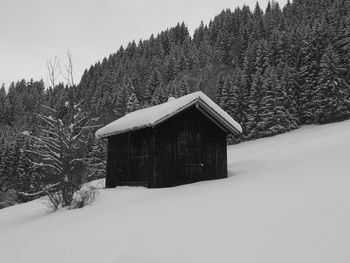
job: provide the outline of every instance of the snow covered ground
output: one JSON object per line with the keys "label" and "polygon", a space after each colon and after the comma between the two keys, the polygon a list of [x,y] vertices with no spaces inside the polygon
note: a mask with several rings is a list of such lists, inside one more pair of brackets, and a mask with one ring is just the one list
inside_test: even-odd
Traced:
{"label": "snow covered ground", "polygon": [[296,263],[350,262],[350,121],[330,125],[305,127],[290,133],[228,147],[229,178],[164,189],[153,189],[122,187],[116,189],[102,190],[98,200],[92,205],[85,208],[48,214],[45,206],[40,200],[0,210],[0,262],[46,262],[92,262],[135,263],[182,262],[240,262]]}

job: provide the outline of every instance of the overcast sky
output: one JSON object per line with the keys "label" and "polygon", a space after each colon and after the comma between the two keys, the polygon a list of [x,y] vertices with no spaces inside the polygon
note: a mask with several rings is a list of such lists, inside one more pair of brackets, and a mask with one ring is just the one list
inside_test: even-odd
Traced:
{"label": "overcast sky", "polygon": [[[75,72],[75,83],[79,82],[84,69],[106,56],[117,51],[120,46],[125,45],[132,40],[146,39],[151,35],[173,26],[178,22],[184,21],[192,33],[202,19],[205,24],[222,10],[228,8],[233,9],[244,4],[254,7],[257,0],[123,0],[0,0],[0,84],[5,83],[7,87],[11,81],[16,81],[24,78],[37,80],[42,78],[46,81],[47,72],[46,65],[47,60],[57,55],[63,63],[67,49],[72,53]],[[260,6],[265,9],[268,0],[259,0]],[[287,0],[279,0],[281,7],[285,4]]]}

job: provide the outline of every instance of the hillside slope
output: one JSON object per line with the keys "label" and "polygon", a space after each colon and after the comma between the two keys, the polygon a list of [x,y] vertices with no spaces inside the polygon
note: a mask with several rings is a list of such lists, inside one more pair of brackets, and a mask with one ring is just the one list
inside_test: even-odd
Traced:
{"label": "hillside slope", "polygon": [[153,189],[122,187],[116,189],[102,190],[98,200],[91,206],[76,210],[48,214],[40,200],[0,210],[0,262],[116,262],[121,263],[134,262],[265,262],[306,262],[350,262],[350,256],[350,168],[349,162],[350,150],[350,121],[330,125],[305,127],[286,134],[228,147],[229,178],[165,189]]}

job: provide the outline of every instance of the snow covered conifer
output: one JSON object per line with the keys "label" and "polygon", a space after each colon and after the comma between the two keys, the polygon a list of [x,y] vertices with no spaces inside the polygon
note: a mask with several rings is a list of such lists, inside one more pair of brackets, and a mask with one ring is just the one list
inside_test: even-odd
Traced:
{"label": "snow covered conifer", "polygon": [[3,121],[4,116],[3,116],[5,112],[5,107],[6,93],[4,84],[3,84],[0,89],[0,121]]}
{"label": "snow covered conifer", "polygon": [[255,69],[257,73],[263,74],[268,66],[270,65],[270,60],[269,56],[271,52],[272,54],[271,48],[266,40],[258,42],[256,53],[255,65]]}
{"label": "snow covered conifer", "polygon": [[220,72],[217,82],[216,89],[216,95],[215,99],[216,103],[220,106],[220,101],[222,101],[222,90],[224,85],[225,79],[224,74]]}
{"label": "snow covered conifer", "polygon": [[87,161],[88,166],[87,177],[88,177],[89,181],[97,179],[105,178],[106,166],[106,142],[103,140],[94,140],[94,141],[88,155],[88,163]]}
{"label": "snow covered conifer", "polygon": [[301,86],[300,90],[301,120],[304,123],[309,124],[315,121],[314,115],[316,104],[313,98],[314,93],[317,87],[320,67],[319,62],[322,56],[325,46],[325,28],[323,24],[318,22],[305,28],[304,37],[300,50],[301,57],[300,74],[299,73]]}
{"label": "snow covered conifer", "polygon": [[9,157],[7,148],[2,148],[0,154],[0,192],[5,191],[7,190],[5,184],[9,183],[8,182],[7,175],[7,171],[8,163],[7,165],[8,157]]}
{"label": "snow covered conifer", "polygon": [[229,113],[230,109],[229,100],[230,100],[231,92],[230,92],[233,85],[233,81],[231,76],[230,75],[226,75],[228,76],[223,77],[223,83],[221,89],[218,89],[218,92],[221,92],[217,94],[217,104],[225,111]]}
{"label": "snow covered conifer", "polygon": [[291,122],[295,124],[296,125],[290,128],[292,129],[297,128],[299,121],[300,123],[299,116],[300,106],[299,89],[300,89],[299,85],[297,81],[297,71],[285,64],[279,63],[278,67],[281,71],[280,75],[281,74],[280,78],[282,88],[285,88],[287,94],[284,101],[285,107],[289,114],[291,119]]}
{"label": "snow covered conifer", "polygon": [[127,114],[128,113],[138,110],[140,107],[139,101],[138,100],[135,94],[136,93],[132,93],[127,102],[127,107],[126,105],[127,110]]}
{"label": "snow covered conifer", "polygon": [[189,82],[189,78],[186,76],[184,76],[180,81],[177,87],[177,92],[179,97],[185,96],[186,95],[190,93],[191,92]]}
{"label": "snow covered conifer", "polygon": [[151,103],[151,104],[156,105],[166,102],[166,101],[168,97],[165,90],[163,83],[162,85],[158,86],[154,92],[152,96]]}
{"label": "snow covered conifer", "polygon": [[161,86],[163,82],[162,79],[161,75],[158,69],[154,68],[149,77],[146,84],[146,100],[150,101],[151,100],[153,95],[157,88]]}
{"label": "snow covered conifer", "polygon": [[119,117],[124,116],[127,111],[127,104],[130,97],[135,90],[135,89],[129,77],[125,76],[122,81],[122,83],[120,87],[113,93],[113,104],[114,106],[113,113]]}
{"label": "snow covered conifer", "polygon": [[[239,73],[241,72],[236,72],[236,74],[232,79],[233,82],[230,89],[229,93],[228,106],[229,110],[228,113],[242,126],[243,130],[245,130],[246,118],[246,114],[245,110],[246,104],[244,93],[244,83],[241,82],[243,76]],[[240,135],[235,135],[232,141],[234,143],[240,142],[243,139],[242,134],[238,134]]]}
{"label": "snow covered conifer", "polygon": [[339,54],[341,55],[341,59],[344,65],[345,70],[343,73],[344,76],[347,81],[350,82],[350,21],[348,21],[346,26],[341,30],[336,43],[339,50]]}
{"label": "snow covered conifer", "polygon": [[179,97],[178,90],[178,83],[177,85],[176,81],[173,81],[169,82],[169,83],[166,88],[166,93],[170,96],[168,97],[173,97],[177,98]]}
{"label": "snow covered conifer", "polygon": [[295,113],[295,105],[290,100],[289,96],[293,97],[293,91],[292,87],[287,87],[289,86],[283,84],[281,80],[278,77],[275,70],[273,68],[272,75],[275,80],[274,91],[274,99],[275,103],[273,109],[275,117],[274,129],[277,133],[282,133],[290,131],[298,127],[297,120]]}
{"label": "snow covered conifer", "polygon": [[316,109],[314,114],[317,122],[326,122],[344,119],[349,113],[348,111],[350,102],[349,99],[349,87],[343,78],[340,77],[344,70],[343,66],[340,62],[340,58],[331,45],[326,50],[320,62],[320,76],[317,88],[313,97]]}
{"label": "snow covered conifer", "polygon": [[175,78],[177,74],[177,67],[176,62],[172,53],[167,59],[166,64],[166,77],[168,82],[173,81]]}
{"label": "snow covered conifer", "polygon": [[276,122],[275,109],[275,89],[280,87],[276,87],[277,83],[277,77],[276,73],[272,67],[268,67],[264,75],[263,80],[263,84],[261,88],[262,89],[261,98],[260,108],[257,113],[259,122],[258,120],[257,124],[256,131],[258,137],[262,137],[269,136],[276,134],[277,130],[275,126]]}
{"label": "snow covered conifer", "polygon": [[247,103],[248,107],[247,112],[247,122],[246,126],[247,130],[247,137],[250,138],[254,138],[257,134],[257,126],[260,121],[260,117],[261,103],[263,92],[262,87],[263,83],[263,79],[261,75],[259,74],[254,74],[252,80],[252,85],[250,89],[249,95]]}

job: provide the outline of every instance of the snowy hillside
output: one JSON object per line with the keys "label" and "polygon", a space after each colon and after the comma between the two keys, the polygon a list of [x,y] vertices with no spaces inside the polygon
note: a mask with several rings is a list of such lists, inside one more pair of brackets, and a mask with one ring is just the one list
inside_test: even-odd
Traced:
{"label": "snowy hillside", "polygon": [[46,262],[111,262],[118,263],[211,262],[261,262],[292,263],[350,262],[350,121],[331,125],[304,127],[291,133],[232,146],[228,150],[229,178],[165,189],[152,189],[123,187],[102,191],[97,201],[91,206],[81,209],[48,214],[40,200],[0,210],[0,262]]}

